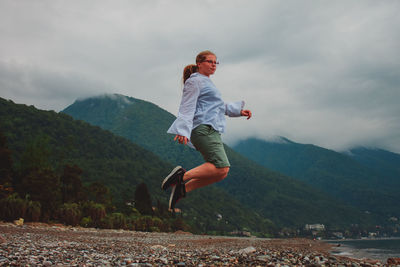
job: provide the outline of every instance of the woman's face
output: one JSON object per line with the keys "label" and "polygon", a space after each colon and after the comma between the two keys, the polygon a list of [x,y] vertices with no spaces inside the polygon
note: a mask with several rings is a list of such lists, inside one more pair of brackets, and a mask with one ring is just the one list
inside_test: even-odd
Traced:
{"label": "woman's face", "polygon": [[211,75],[216,71],[217,64],[215,55],[207,55],[204,61],[199,63],[197,63],[199,73],[209,77]]}

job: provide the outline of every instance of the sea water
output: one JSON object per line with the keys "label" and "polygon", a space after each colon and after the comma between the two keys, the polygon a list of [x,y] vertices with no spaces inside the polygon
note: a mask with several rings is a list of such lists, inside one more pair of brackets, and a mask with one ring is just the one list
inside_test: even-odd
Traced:
{"label": "sea water", "polygon": [[385,239],[372,239],[350,240],[345,240],[329,241],[329,243],[336,244],[339,246],[334,247],[332,253],[338,255],[359,259],[366,258],[379,260],[385,263],[388,258],[400,258],[400,238],[389,238]]}

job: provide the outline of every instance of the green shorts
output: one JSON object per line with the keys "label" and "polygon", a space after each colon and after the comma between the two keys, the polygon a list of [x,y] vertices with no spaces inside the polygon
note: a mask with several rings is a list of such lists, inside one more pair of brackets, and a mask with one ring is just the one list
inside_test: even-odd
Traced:
{"label": "green shorts", "polygon": [[198,126],[192,130],[191,135],[190,141],[195,147],[202,155],[205,161],[214,164],[217,168],[228,167],[230,166],[229,160],[228,160],[221,137],[221,134],[215,130],[214,130],[212,126],[203,124]]}

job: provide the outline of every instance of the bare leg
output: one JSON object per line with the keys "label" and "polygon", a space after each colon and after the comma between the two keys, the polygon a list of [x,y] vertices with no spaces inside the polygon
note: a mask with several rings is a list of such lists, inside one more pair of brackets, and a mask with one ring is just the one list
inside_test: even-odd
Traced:
{"label": "bare leg", "polygon": [[195,189],[200,188],[213,183],[220,181],[226,177],[229,171],[229,167],[218,168],[211,163],[207,162],[203,164],[186,172],[182,180],[186,182],[185,187],[187,193]]}

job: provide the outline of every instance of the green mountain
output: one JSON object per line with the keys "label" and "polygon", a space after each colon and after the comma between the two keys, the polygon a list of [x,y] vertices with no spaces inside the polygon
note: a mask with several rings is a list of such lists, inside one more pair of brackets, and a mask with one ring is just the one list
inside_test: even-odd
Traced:
{"label": "green mountain", "polygon": [[400,155],[392,152],[380,149],[375,149],[362,147],[358,147],[350,150],[344,153],[365,167],[369,169],[377,176],[382,177],[380,181],[384,187],[389,189],[396,190],[400,187]]}
{"label": "green mountain", "polygon": [[[394,180],[399,168],[399,155],[381,151],[373,153],[362,150],[350,150],[351,157],[347,155],[313,145],[307,145],[296,143],[284,138],[271,142],[251,138],[240,142],[233,147],[238,152],[266,167],[280,172],[309,184],[330,195],[358,208],[386,218],[393,216],[400,217],[400,196],[397,192],[400,184],[399,179]],[[385,175],[380,175],[390,165]]]}
{"label": "green mountain", "polygon": [[[309,186],[304,183],[269,170],[239,154],[226,146],[228,156],[232,165],[230,173],[224,181],[217,183],[217,187],[227,192],[250,210],[254,210],[263,217],[271,220],[279,226],[301,227],[308,223],[321,223],[334,226],[346,226],[351,224],[370,223],[370,219],[367,215],[348,205],[344,204]],[[85,121],[103,128],[126,138],[153,152],[163,159],[175,165],[179,164],[185,168],[189,169],[203,162],[198,152],[173,142],[173,136],[166,134],[167,129],[176,117],[152,103],[120,95],[105,95],[76,101],[63,111],[77,119]],[[178,204],[184,210],[188,209],[187,204],[191,196]],[[202,202],[207,202],[209,206],[214,204],[207,195]]]}
{"label": "green mountain", "polygon": [[[158,200],[167,205],[168,195],[159,188],[163,177],[169,173],[173,166],[153,153],[131,142],[125,138],[115,135],[110,132],[82,121],[78,121],[66,114],[40,110],[33,107],[14,103],[0,98],[0,131],[6,136],[9,149],[11,149],[14,163],[20,162],[28,147],[38,140],[44,140],[52,166],[56,169],[68,164],[76,164],[83,170],[82,179],[85,184],[93,182],[101,182],[109,188],[112,194],[114,203],[117,207],[132,199],[136,186],[143,182],[147,184],[154,203]],[[199,232],[227,231],[240,230],[245,228],[255,232],[267,233],[271,231],[272,223],[244,206],[220,188],[215,187],[193,193],[185,202],[184,218]],[[222,215],[223,220],[218,220],[217,214]]]}
{"label": "green mountain", "polygon": [[123,136],[142,147],[154,152],[162,158],[172,163],[179,162],[184,162],[186,168],[191,168],[201,163],[203,159],[193,149],[183,146],[176,146],[171,136],[166,133],[171,121],[173,121],[175,117],[171,114],[162,110],[162,109],[155,105],[142,100],[115,94],[113,95],[108,95],[82,100],[78,100],[72,105],[63,110],[62,112],[71,116],[110,131],[120,136]]}

